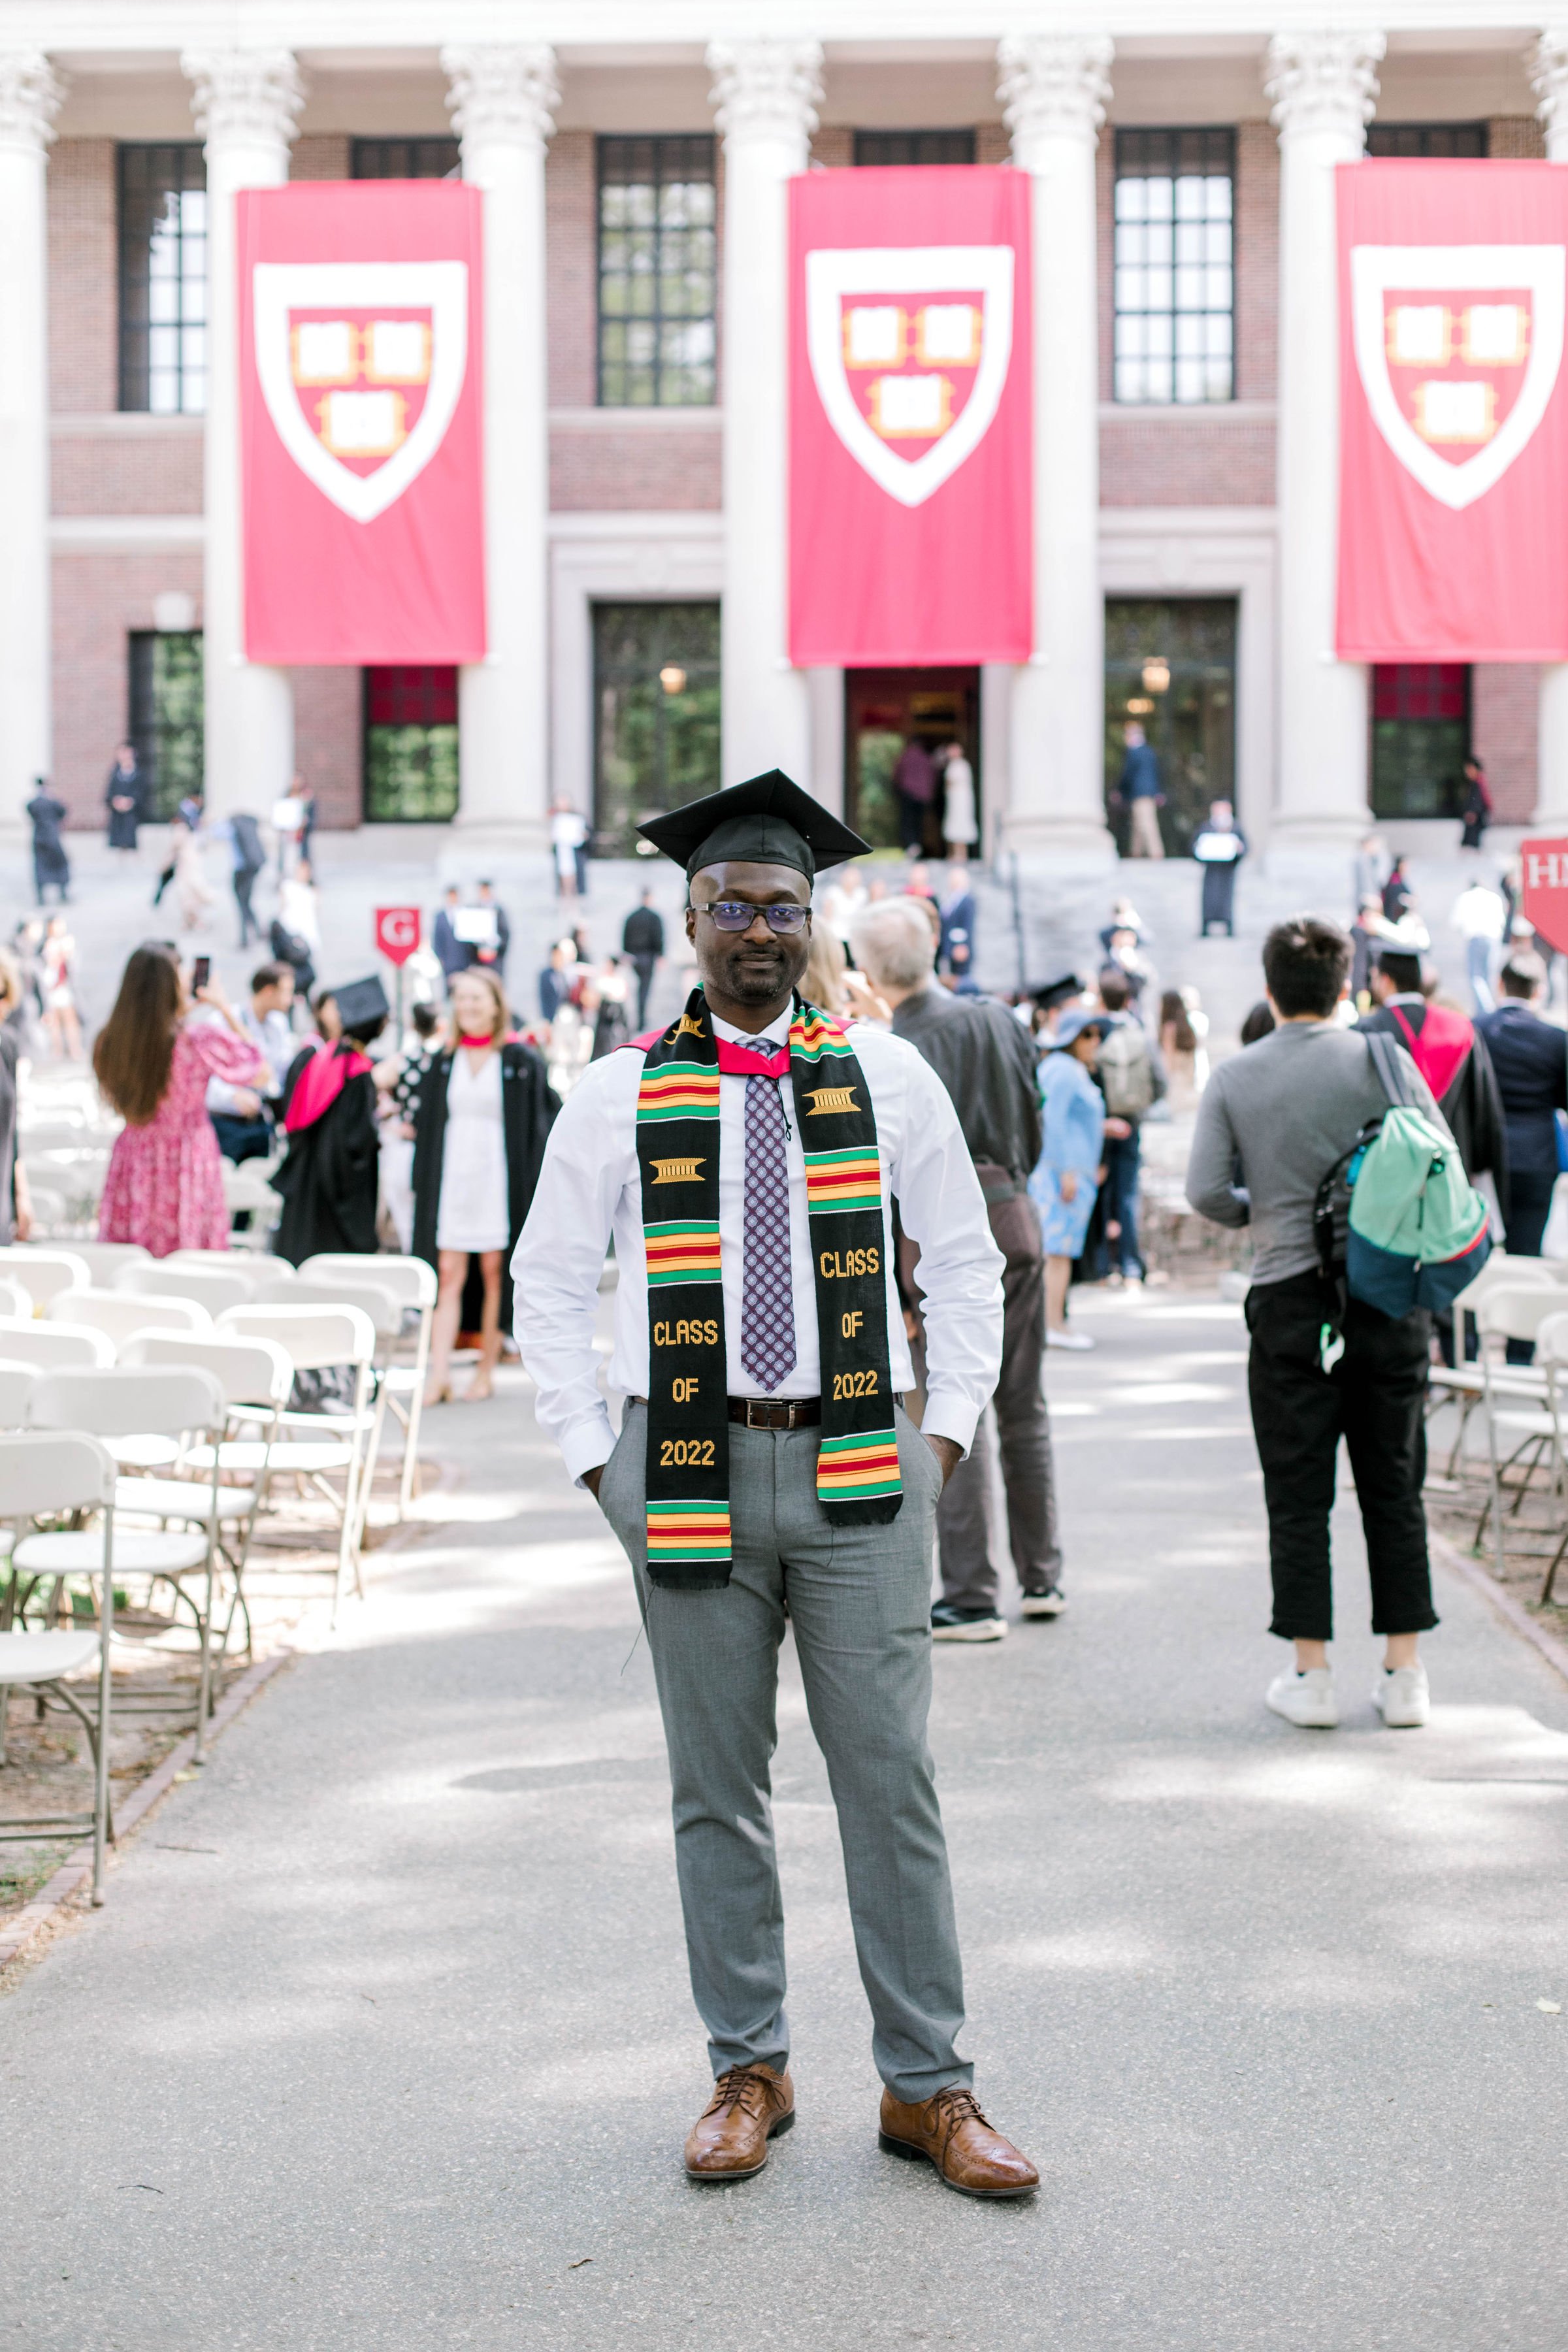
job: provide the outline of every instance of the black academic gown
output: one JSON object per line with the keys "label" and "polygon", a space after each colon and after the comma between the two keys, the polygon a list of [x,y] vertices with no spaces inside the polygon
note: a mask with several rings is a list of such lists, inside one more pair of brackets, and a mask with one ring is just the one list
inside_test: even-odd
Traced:
{"label": "black academic gown", "polygon": [[[277,1255],[297,1266],[311,1256],[325,1252],[371,1254],[376,1249],[379,1164],[374,1079],[368,1071],[348,1079],[331,1106],[317,1120],[289,1135],[287,1154],[272,1182],[285,1202],[274,1244]],[[284,1118],[300,1074],[317,1049],[308,1046],[292,1061],[286,1077],[280,1103]]]}
{"label": "black academic gown", "polygon": [[[139,766],[133,767],[129,774],[123,773],[117,765],[110,770],[105,790],[105,802],[109,811],[108,828],[108,847],[118,850],[135,850],[138,845],[138,826],[144,818],[144,782]],[[132,804],[129,810],[118,810],[112,805],[116,799],[129,799]]]}
{"label": "black academic gown", "polygon": [[[1228,929],[1234,929],[1234,897],[1237,866],[1247,853],[1247,842],[1238,826],[1232,825],[1229,835],[1239,845],[1235,856],[1226,859],[1202,860],[1203,871],[1200,924],[1205,934],[1213,922],[1223,922]],[[1198,845],[1206,836],[1215,836],[1217,829],[1205,824],[1194,836],[1194,856],[1199,856]]]}
{"label": "black academic gown", "polygon": [[39,790],[26,804],[26,812],[33,824],[33,853],[36,876],[40,891],[46,883],[57,883],[62,889],[68,886],[70,876],[69,863],[60,834],[60,826],[68,813],[65,805],[45,790]]}
{"label": "black academic gown", "polygon": [[[502,1272],[501,1328],[510,1331],[513,1319],[510,1259],[536,1189],[549,1129],[561,1106],[548,1081],[544,1062],[531,1046],[510,1042],[502,1045],[502,1125],[508,1172],[509,1238]],[[417,1108],[413,1174],[414,1202],[413,1254],[437,1266],[437,1243],[448,1090],[454,1055],[449,1050],[433,1060],[424,1079]],[[471,1261],[461,1328],[479,1329],[480,1290],[477,1261]]]}

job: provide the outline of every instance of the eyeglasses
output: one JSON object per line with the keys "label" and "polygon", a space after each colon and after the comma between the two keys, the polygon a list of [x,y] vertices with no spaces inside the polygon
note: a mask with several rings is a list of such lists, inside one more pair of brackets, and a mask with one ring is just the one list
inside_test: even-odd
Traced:
{"label": "eyeglasses", "polygon": [[699,911],[708,915],[720,930],[738,934],[749,929],[760,915],[763,918],[772,930],[779,934],[799,933],[810,915],[809,908],[789,903],[755,906],[736,902],[719,901],[700,908]]}

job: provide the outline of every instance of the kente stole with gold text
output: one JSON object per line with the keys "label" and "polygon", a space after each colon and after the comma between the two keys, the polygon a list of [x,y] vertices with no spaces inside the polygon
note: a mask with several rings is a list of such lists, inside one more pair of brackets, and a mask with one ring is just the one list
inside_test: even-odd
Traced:
{"label": "kente stole with gold text", "polygon": [[720,1235],[720,1072],[791,1079],[795,1116],[803,1139],[818,1329],[822,1423],[816,1481],[818,1497],[830,1520],[841,1525],[890,1522],[902,1502],[890,1379],[881,1181],[875,1120],[864,1076],[841,1025],[796,998],[787,1044],[769,1058],[718,1039],[700,987],[674,1024],[647,1044],[636,1118],[647,1266],[649,1347],[647,1509],[648,1570],[654,1583],[683,1589],[718,1588],[729,1582],[731,1558],[726,1340]]}

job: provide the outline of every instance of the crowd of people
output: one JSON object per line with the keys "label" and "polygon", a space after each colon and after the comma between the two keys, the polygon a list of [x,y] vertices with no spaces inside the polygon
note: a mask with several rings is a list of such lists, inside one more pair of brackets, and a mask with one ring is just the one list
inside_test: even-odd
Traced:
{"label": "crowd of people", "polygon": [[[1444,992],[1411,873],[1370,836],[1358,861],[1351,926],[1301,915],[1272,926],[1239,1050],[1215,1059],[1196,990],[1162,986],[1150,926],[1118,897],[1086,962],[1005,996],[984,990],[958,746],[897,784],[910,808],[905,858],[878,863],[839,822],[776,772],[641,825],[646,840],[685,869],[688,902],[677,929],[644,886],[612,952],[594,950],[584,913],[552,940],[527,1011],[508,990],[514,929],[491,882],[446,891],[395,1016],[380,978],[319,985],[308,796],[276,813],[278,912],[262,934],[251,894],[269,861],[249,820],[226,820],[241,945],[269,944],[237,1008],[200,959],[152,940],[132,952],[91,1058],[100,1094],[121,1119],[102,1195],[100,1235],[166,1253],[227,1244],[226,1169],[256,1160],[282,1204],[272,1245],[286,1261],[392,1246],[426,1259],[438,1277],[426,1403],[453,1402],[453,1358],[470,1347],[469,1399],[486,1398],[512,1335],[537,1389],[537,1417],[629,1555],[665,1716],[691,1976],[718,2081],[685,2148],[693,2179],[745,2179],[793,2116],[767,1775],[778,1647],[787,1614],[832,1782],[883,2092],[882,2142],[973,2195],[1028,2194],[1035,2168],[985,2118],[953,2043],[963,2006],[943,1840],[925,1742],[931,1642],[1001,1643],[1012,1614],[1048,1622],[1069,1605],[1045,1380],[1048,1353],[1095,1345],[1073,1307],[1086,1283],[1135,1289],[1149,1278],[1141,1184],[1149,1134],[1174,1116],[1193,1122],[1185,1194],[1198,1218],[1246,1235],[1249,1395],[1268,1517],[1273,1633],[1292,1649],[1265,1703],[1303,1731],[1337,1725],[1329,1528],[1339,1442],[1345,1439],[1365,1529],[1382,1722],[1415,1730],[1431,1707],[1420,1640],[1435,1624],[1423,1496],[1428,1366],[1454,1343],[1443,1282],[1389,1247],[1371,1272],[1353,1222],[1405,1149],[1460,1282],[1494,1236],[1521,1256],[1544,1250],[1568,1118],[1568,1055],[1513,876],[1482,869],[1483,809],[1451,925],[1465,943],[1469,1009]],[[0,960],[0,1226],[25,1237],[30,1211],[15,1150],[18,1047],[30,1016],[79,1054],[53,991],[70,984],[69,919],[47,908]],[[1244,839],[1222,802],[1199,836],[1200,929],[1233,931]],[[191,800],[159,883],[202,928],[204,814]],[[134,850],[136,781],[121,755],[107,793],[115,854]],[[556,832],[558,899],[583,900],[582,834]],[[617,1267],[608,1367],[595,1335],[606,1255]],[[925,860],[939,782],[946,866]],[[627,1402],[612,1428],[600,1372]]]}

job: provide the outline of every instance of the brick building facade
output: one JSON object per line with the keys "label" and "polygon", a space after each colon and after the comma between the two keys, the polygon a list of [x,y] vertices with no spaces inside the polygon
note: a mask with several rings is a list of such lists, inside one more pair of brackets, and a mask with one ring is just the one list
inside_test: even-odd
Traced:
{"label": "brick building facade", "polygon": [[[957,137],[968,160],[1041,169],[1030,139],[1092,155],[1093,309],[1084,331],[1098,335],[1100,573],[1085,593],[1109,598],[1104,707],[1078,715],[1077,847],[1099,826],[1103,740],[1130,698],[1128,662],[1191,673],[1210,753],[1192,755],[1205,790],[1232,784],[1253,834],[1265,836],[1276,814],[1289,647],[1280,602],[1279,410],[1281,141],[1292,129],[1291,52],[1265,20],[1236,38],[1117,40],[1113,13],[1101,34],[975,38],[955,19],[947,37],[891,43],[731,40],[718,20],[711,49],[590,41],[565,51],[397,48],[360,0],[340,0],[331,49],[264,52],[282,95],[271,135],[291,179],[352,177],[365,141],[454,139],[454,90],[467,91],[461,168],[473,172],[484,90],[521,56],[538,153],[543,266],[545,512],[531,633],[530,840],[548,800],[584,808],[610,842],[605,777],[626,757],[616,711],[647,709],[636,666],[658,659],[658,632],[604,619],[639,605],[671,616],[660,677],[679,674],[689,712],[655,708],[663,768],[626,786],[634,794],[699,788],[740,684],[728,608],[712,694],[697,708],[706,640],[733,568],[738,448],[726,448],[725,396],[746,361],[723,347],[725,270],[755,264],[727,250],[728,175],[755,161],[736,146],[770,106],[810,168],[844,168],[880,152],[875,139],[917,132]],[[205,90],[206,140],[223,136],[210,62],[125,49],[111,0],[82,0],[65,49],[38,23],[37,48],[0,49],[0,123],[47,163],[47,408],[53,781],[78,824],[98,824],[111,747],[128,728],[153,724],[136,702],[134,641],[202,631],[208,545],[202,404],[158,414],[125,394],[123,151],[163,142],[197,152],[192,88]],[[1224,398],[1119,398],[1117,192],[1122,131],[1223,131],[1234,235],[1233,356]],[[709,141],[716,279],[711,396],[668,405],[600,398],[605,141],[683,142],[690,174]],[[1489,155],[1542,155],[1557,96],[1551,47],[1478,31],[1471,55],[1453,37],[1367,36],[1357,57],[1328,56],[1342,113],[1443,140],[1457,124]],[[356,826],[366,816],[366,692],[359,671],[289,672],[294,753],[327,826]],[[1494,665],[1468,677],[1468,743],[1488,761],[1501,816],[1525,819],[1540,797],[1535,670]],[[799,757],[824,799],[869,803],[873,771],[841,673],[812,673],[799,687]],[[1017,810],[1027,738],[1016,680],[983,674],[967,705],[988,828]],[[1371,741],[1363,766],[1393,822],[1438,813],[1419,803],[1415,755]],[[905,723],[919,677],[887,688]],[[463,704],[464,776],[473,772],[468,703]]]}

